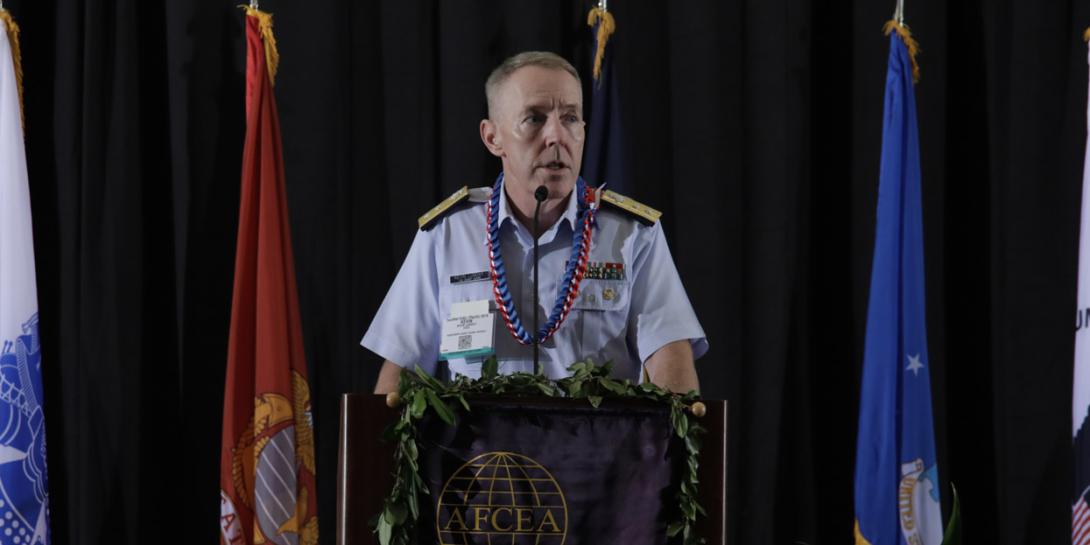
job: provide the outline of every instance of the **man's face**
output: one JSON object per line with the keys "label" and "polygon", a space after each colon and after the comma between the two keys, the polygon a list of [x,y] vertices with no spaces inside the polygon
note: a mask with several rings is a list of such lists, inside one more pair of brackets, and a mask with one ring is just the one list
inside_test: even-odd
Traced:
{"label": "man's face", "polygon": [[585,124],[582,118],[582,90],[576,79],[565,71],[528,65],[513,72],[500,87],[494,101],[490,119],[482,122],[481,131],[487,148],[502,160],[508,192],[526,192],[530,194],[540,185],[548,187],[551,199],[563,198],[573,189],[580,170],[585,133]]}

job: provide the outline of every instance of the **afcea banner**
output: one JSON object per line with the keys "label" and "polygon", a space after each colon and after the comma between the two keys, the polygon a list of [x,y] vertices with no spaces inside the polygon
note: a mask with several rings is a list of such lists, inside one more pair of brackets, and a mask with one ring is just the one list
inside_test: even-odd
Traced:
{"label": "afcea banner", "polygon": [[668,407],[581,408],[538,406],[517,406],[475,402],[473,412],[461,413],[456,427],[428,417],[420,425],[420,473],[431,492],[421,507],[419,542],[458,545],[495,543],[561,545],[616,543],[667,544],[667,524],[677,518],[676,484],[685,460],[685,446],[672,431]]}

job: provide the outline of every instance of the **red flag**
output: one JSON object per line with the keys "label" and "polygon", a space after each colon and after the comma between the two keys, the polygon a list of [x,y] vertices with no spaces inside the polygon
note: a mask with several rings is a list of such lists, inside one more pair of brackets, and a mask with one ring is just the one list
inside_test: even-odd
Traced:
{"label": "red flag", "polygon": [[314,448],[309,396],[285,188],[280,131],[272,84],[277,56],[271,30],[271,15],[248,8],[246,20],[247,45],[246,132],[242,164],[241,199],[228,356],[221,455],[221,543],[232,545],[274,544],[283,545],[316,545],[318,536]]}

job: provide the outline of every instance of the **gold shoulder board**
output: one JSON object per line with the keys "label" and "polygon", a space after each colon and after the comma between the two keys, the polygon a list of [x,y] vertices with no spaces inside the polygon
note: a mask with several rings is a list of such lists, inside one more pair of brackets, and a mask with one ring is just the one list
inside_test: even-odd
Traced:
{"label": "gold shoulder board", "polygon": [[421,230],[426,230],[432,226],[433,222],[457,204],[467,199],[470,195],[468,186],[464,186],[453,194],[442,201],[426,213],[418,218],[418,225]]}
{"label": "gold shoulder board", "polygon": [[662,214],[661,212],[611,190],[605,190],[602,194],[601,199],[603,202],[621,209],[635,216],[641,221],[648,224],[654,224],[659,220]]}

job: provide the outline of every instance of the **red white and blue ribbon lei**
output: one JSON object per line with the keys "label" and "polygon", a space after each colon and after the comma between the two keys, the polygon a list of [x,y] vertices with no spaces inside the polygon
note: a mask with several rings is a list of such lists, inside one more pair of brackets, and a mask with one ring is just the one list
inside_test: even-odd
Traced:
{"label": "red white and blue ribbon lei", "polygon": [[[592,228],[597,208],[594,188],[588,187],[581,177],[577,180],[574,198],[578,198],[578,221],[580,228],[574,229],[571,256],[568,260],[552,312],[543,327],[537,333],[537,344],[542,344],[556,332],[570,311],[579,291],[579,286],[587,268]],[[523,326],[508,287],[500,246],[498,217],[499,201],[503,194],[502,186],[503,176],[501,172],[494,185],[486,209],[486,238],[494,296],[509,331],[520,344],[531,345],[535,343]]]}

